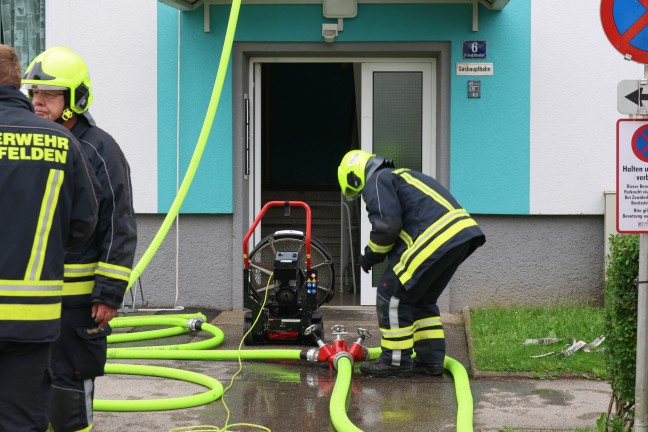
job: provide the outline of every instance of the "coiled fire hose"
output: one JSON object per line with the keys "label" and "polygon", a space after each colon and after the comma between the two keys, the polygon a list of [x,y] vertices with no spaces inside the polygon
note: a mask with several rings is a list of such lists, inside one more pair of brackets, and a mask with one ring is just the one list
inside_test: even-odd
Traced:
{"label": "coiled fire hose", "polygon": [[[175,314],[132,317],[119,317],[111,320],[111,326],[115,328],[150,326],[174,326],[168,329],[112,335],[108,337],[109,343],[143,340],[144,336],[157,337],[166,333],[170,335],[180,334],[193,330],[204,330],[211,334],[211,338],[196,342],[185,344],[121,348],[108,348],[107,359],[215,360],[302,360],[306,359],[305,350],[295,349],[231,350],[212,350],[224,341],[223,332],[217,327],[204,322],[204,314]],[[107,363],[105,372],[111,374],[148,375],[175,379],[192,382],[207,387],[209,391],[190,396],[175,398],[148,400],[94,400],[94,409],[98,411],[148,411],[180,409],[202,405],[215,401],[223,395],[223,385],[213,378],[192,372],[155,366]],[[342,356],[336,363],[337,375],[329,409],[332,423],[337,430],[343,432],[360,431],[346,416],[346,404],[353,371],[353,364],[349,358]],[[473,414],[473,402],[467,373],[462,364],[446,355],[444,366],[453,376],[457,401],[457,432],[472,432]],[[377,360],[381,351],[380,347],[369,348],[369,360]]]}

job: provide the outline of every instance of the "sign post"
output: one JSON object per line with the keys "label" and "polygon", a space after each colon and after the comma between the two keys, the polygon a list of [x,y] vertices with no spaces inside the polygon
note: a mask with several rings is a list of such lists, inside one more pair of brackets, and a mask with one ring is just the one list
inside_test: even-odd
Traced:
{"label": "sign post", "polygon": [[[623,97],[638,105],[636,113],[626,112],[624,100],[617,104],[619,111],[624,114],[636,114],[648,119],[648,99],[644,97],[644,83],[648,83],[648,0],[601,0],[601,18],[604,31],[611,43],[626,59],[644,64],[644,78],[637,83],[636,92],[625,93],[626,88],[619,85],[618,101]],[[643,120],[646,124],[636,129],[629,140],[627,135],[620,137],[621,119],[617,124],[617,231],[635,218],[623,218],[626,214],[639,215],[645,208],[643,202],[648,200],[632,198],[636,185],[640,191],[642,185],[648,187],[648,180],[642,180],[648,173],[631,172],[635,168],[645,170],[648,163],[648,132],[648,120]],[[637,318],[637,336],[634,431],[639,432],[648,432],[648,292],[648,241],[647,226],[640,225],[637,218],[637,227],[640,237]],[[624,202],[630,201],[630,205],[623,208],[623,214],[619,208],[619,198],[622,193]],[[625,196],[626,188],[630,193],[630,199]],[[620,176],[625,181],[619,184]],[[634,181],[625,182],[632,179],[634,174]],[[644,195],[638,192],[637,197]]]}

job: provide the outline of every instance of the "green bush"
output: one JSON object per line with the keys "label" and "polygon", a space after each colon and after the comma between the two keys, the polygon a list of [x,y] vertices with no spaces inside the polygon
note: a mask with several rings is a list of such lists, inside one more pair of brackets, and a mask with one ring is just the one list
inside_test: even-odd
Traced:
{"label": "green bush", "polygon": [[639,235],[618,234],[610,237],[610,251],[607,264],[605,287],[605,308],[606,338],[607,347],[605,352],[607,373],[612,387],[612,400],[607,415],[603,415],[598,424],[600,430],[611,431],[631,430],[633,426],[636,366],[637,318],[637,286],[639,254]]}

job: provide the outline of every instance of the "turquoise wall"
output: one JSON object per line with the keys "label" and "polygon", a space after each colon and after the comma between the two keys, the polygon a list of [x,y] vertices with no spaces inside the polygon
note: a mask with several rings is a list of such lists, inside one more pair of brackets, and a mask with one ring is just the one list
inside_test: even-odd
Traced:
{"label": "turquoise wall", "polygon": [[[470,212],[486,214],[529,214],[530,118],[530,1],[513,1],[500,12],[492,12],[480,6],[479,32],[472,32],[472,6],[468,4],[411,4],[405,5],[359,4],[357,18],[344,20],[344,29],[334,43],[355,42],[451,41],[450,181],[451,191]],[[181,40],[181,94],[180,165],[186,169],[199,136],[215,78],[229,13],[229,6],[211,6],[211,33],[203,32],[203,9],[180,14]],[[177,11],[160,3],[158,7],[158,58],[159,212],[166,212],[175,196],[177,51]],[[182,209],[184,213],[232,213],[232,118],[231,63],[214,123],[199,170]],[[235,41],[250,42],[321,42],[322,5],[248,5],[242,4]],[[488,44],[487,58],[481,61],[494,63],[494,76],[455,76],[455,62],[462,62],[462,40],[486,40]],[[482,93],[480,99],[467,99],[467,81],[471,79],[481,79]]]}

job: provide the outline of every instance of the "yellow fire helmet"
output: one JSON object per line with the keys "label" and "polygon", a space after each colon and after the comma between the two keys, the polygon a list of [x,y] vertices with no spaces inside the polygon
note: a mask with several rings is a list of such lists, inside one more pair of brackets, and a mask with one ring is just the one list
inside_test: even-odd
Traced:
{"label": "yellow fire helmet", "polygon": [[64,121],[72,117],[73,113],[81,114],[87,110],[93,101],[92,86],[87,65],[83,59],[71,50],[65,47],[57,46],[45,50],[35,58],[27,68],[21,84],[28,92],[31,98],[33,90],[66,90],[66,106],[61,117]]}
{"label": "yellow fire helmet", "polygon": [[345,154],[338,168],[338,180],[344,197],[348,200],[352,200],[358,197],[365,185],[365,169],[368,161],[376,155],[367,152],[363,150],[351,150]]}

